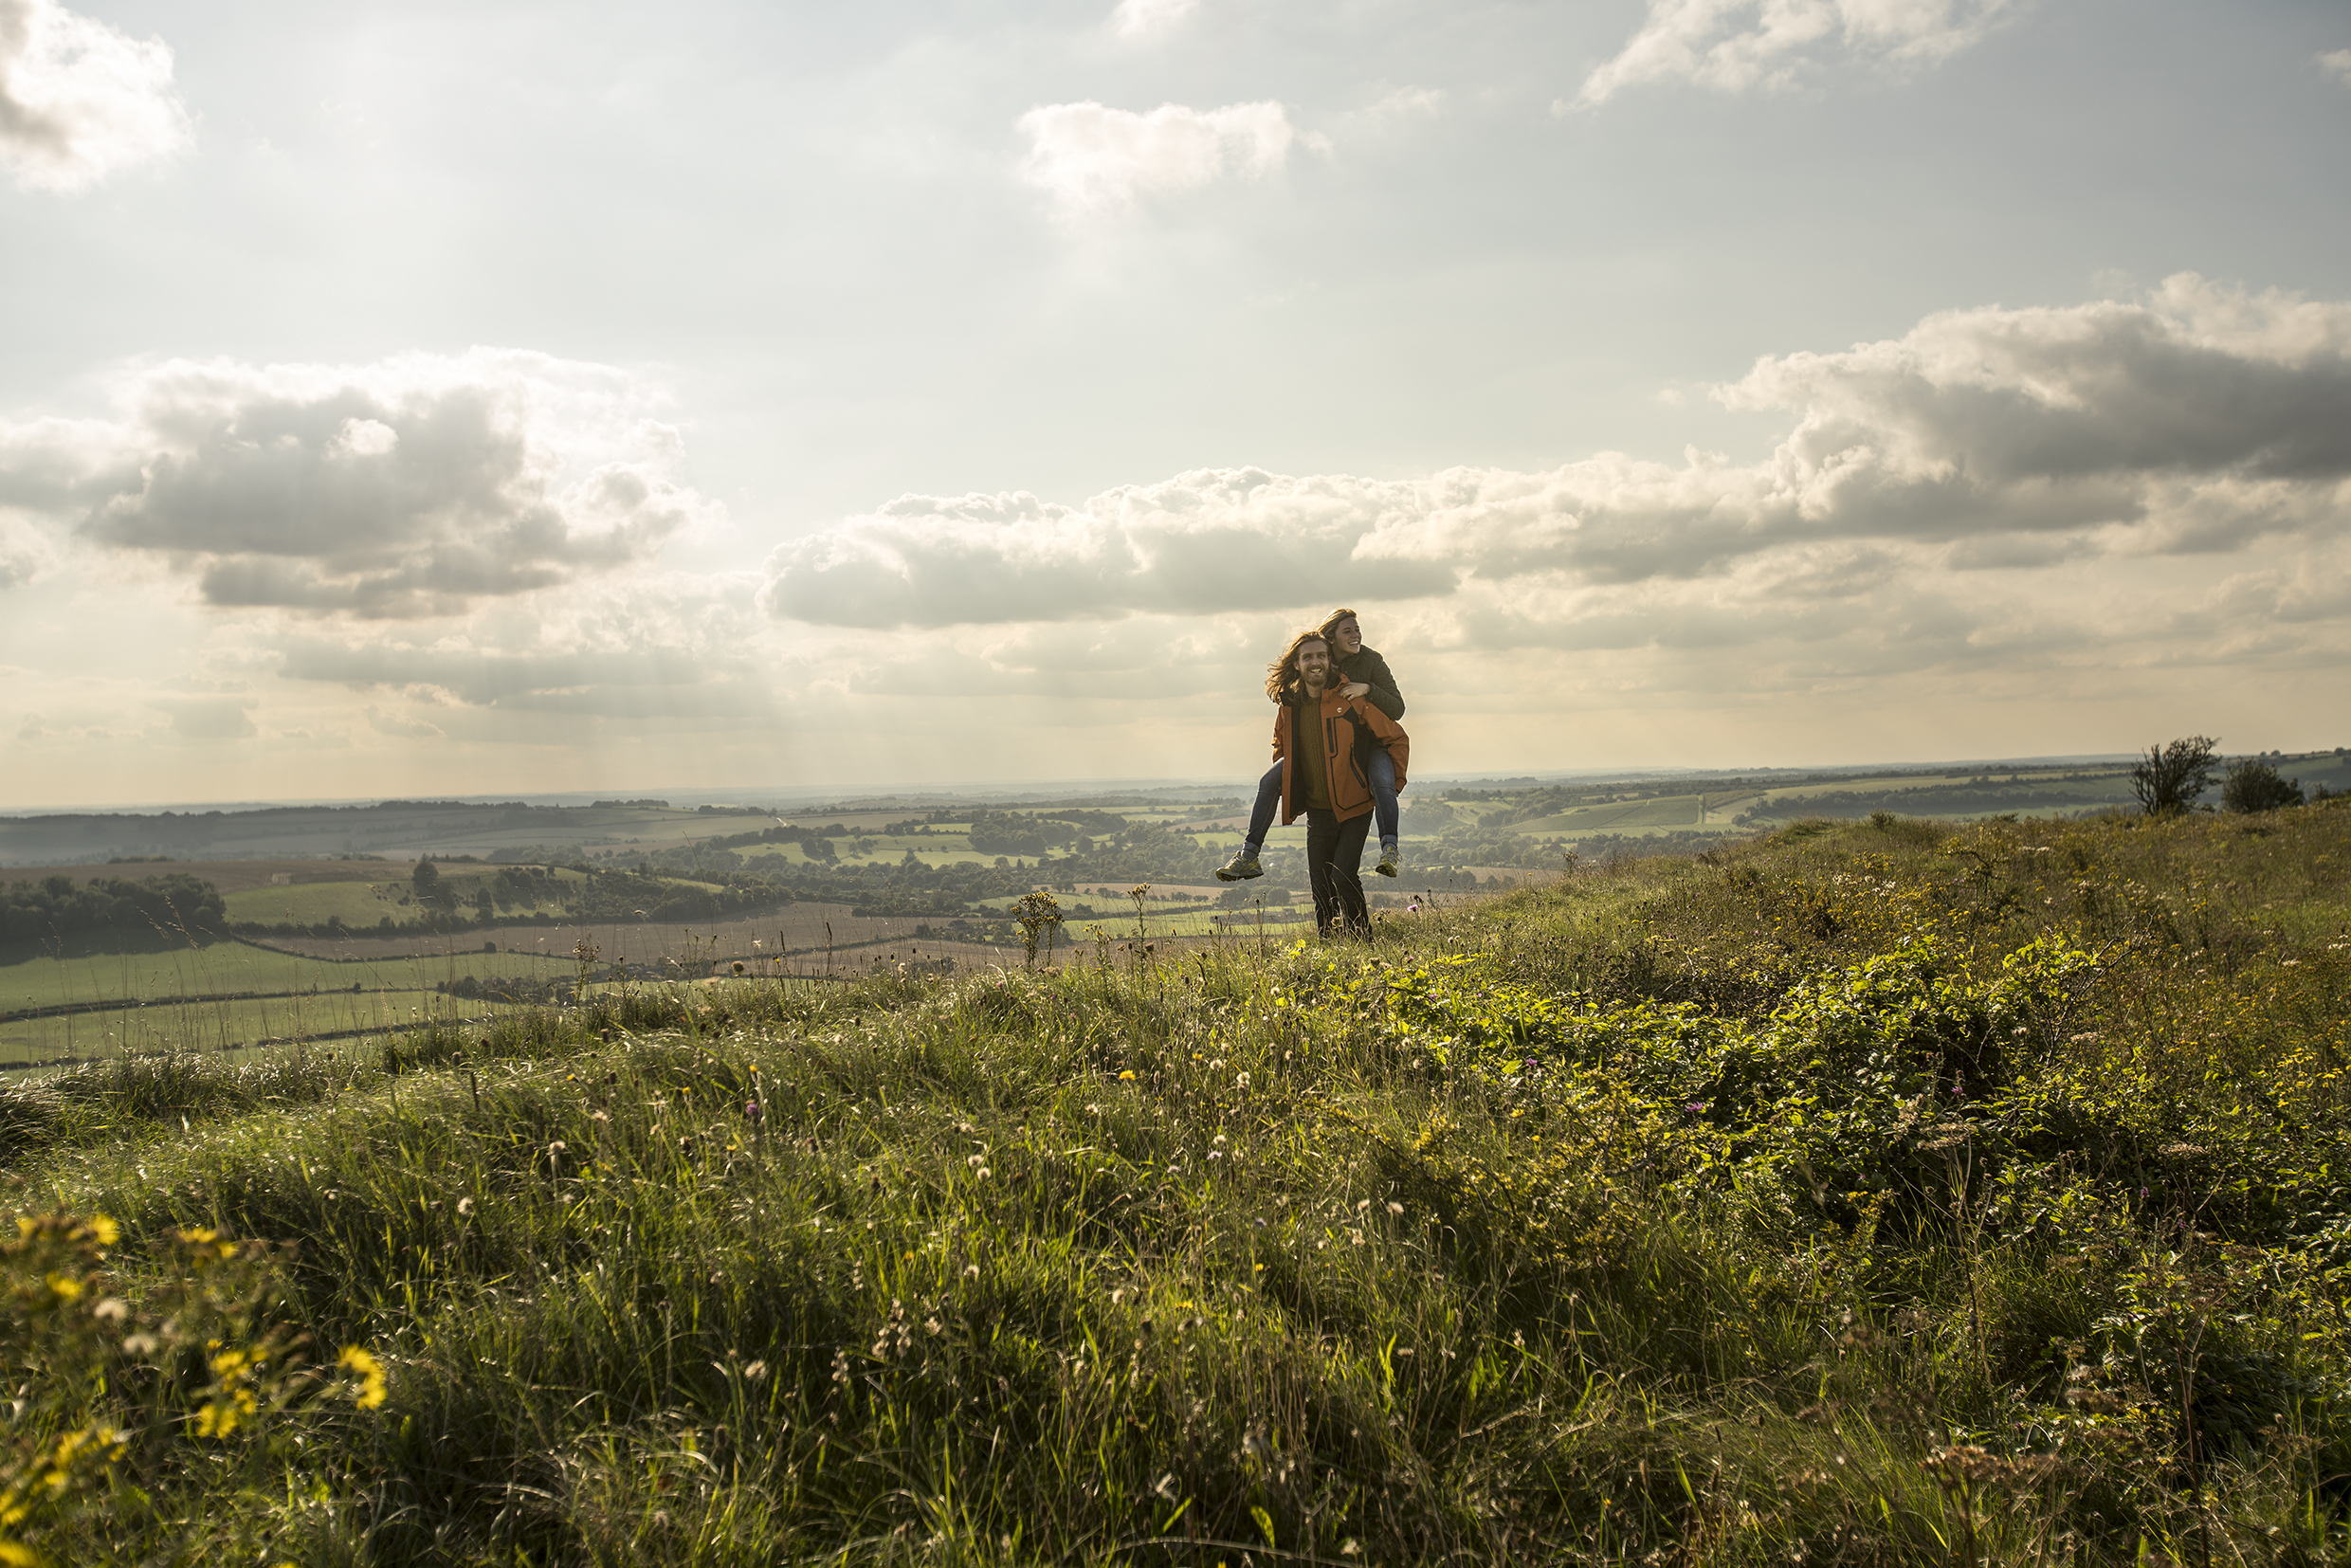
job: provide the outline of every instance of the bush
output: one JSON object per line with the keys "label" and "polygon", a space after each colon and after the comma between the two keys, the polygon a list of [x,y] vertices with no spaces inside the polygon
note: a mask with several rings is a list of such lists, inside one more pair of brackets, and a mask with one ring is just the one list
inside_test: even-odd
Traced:
{"label": "bush", "polygon": [[2282,778],[2273,766],[2257,758],[2245,758],[2230,766],[2223,784],[2222,803],[2225,810],[2237,813],[2251,813],[2304,805],[2305,797],[2298,780]]}

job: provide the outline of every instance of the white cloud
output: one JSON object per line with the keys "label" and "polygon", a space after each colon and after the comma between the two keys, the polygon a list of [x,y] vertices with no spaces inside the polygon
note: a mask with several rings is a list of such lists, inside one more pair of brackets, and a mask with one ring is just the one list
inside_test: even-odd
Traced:
{"label": "white cloud", "polygon": [[407,356],[357,366],[171,361],[121,376],[112,423],[48,421],[0,428],[0,500],[76,520],[82,539],[147,556],[194,579],[206,602],[383,619],[455,613],[479,599],[508,596],[644,562],[672,535],[719,510],[678,477],[683,452],[678,430],[661,422],[662,392],[627,372],[513,351],[475,350],[460,356]]}
{"label": "white cloud", "polygon": [[20,520],[0,511],[0,592],[30,583],[53,562],[54,555],[47,541],[35,530]]}
{"label": "white cloud", "polygon": [[2347,85],[2351,85],[2351,47],[2321,54],[2317,58],[2323,71]]}
{"label": "white cloud", "polygon": [[1299,135],[1282,103],[1268,101],[1239,103],[1205,111],[1169,103],[1142,115],[1088,101],[1034,107],[1016,125],[1030,145],[1021,166],[1023,179],[1049,194],[1064,218],[1078,220],[1123,212],[1143,199],[1197,189],[1226,178],[1263,179],[1279,173]]}
{"label": "white cloud", "polygon": [[2019,0],[1649,0],[1648,20],[1622,49],[1588,76],[1575,103],[1595,108],[1628,86],[1677,80],[1725,92],[1788,87],[1824,61],[1839,58],[1898,69],[1931,65],[1976,44],[2019,9]]}
{"label": "white cloud", "polygon": [[1406,86],[1394,89],[1363,108],[1359,113],[1364,119],[1376,123],[1400,121],[1436,117],[1444,113],[1448,95],[1441,89]]}
{"label": "white cloud", "polygon": [[1112,30],[1124,38],[1139,42],[1155,40],[1176,31],[1195,14],[1199,7],[1199,0],[1121,0],[1108,21]]}
{"label": "white cloud", "polygon": [[172,92],[173,51],[158,40],[135,41],[105,24],[65,9],[53,0],[0,0],[0,163],[23,188],[59,191],[80,191],[122,169],[170,155],[190,144],[192,135],[188,114]]}
{"label": "white cloud", "polygon": [[1540,473],[1460,468],[1418,480],[1278,476],[1257,469],[1204,470],[1110,491],[1072,508],[1022,493],[950,498],[909,496],[775,550],[761,602],[777,618],[849,628],[919,627],[1281,609],[1300,602],[1304,583],[1330,599],[1441,600],[1526,578],[1567,591],[1731,577],[1761,561],[1792,583],[1827,558],[1806,553],[1873,545],[1944,571],[2236,549],[2258,538],[2341,535],[2351,520],[2351,303],[2249,294],[2183,274],[2143,300],[2044,309],[1986,308],[1938,314],[1896,340],[1769,358],[1717,394],[1735,408],[1792,410],[1795,424],[1769,458],[1744,465],[1692,451],[1674,465],[1607,453]]}

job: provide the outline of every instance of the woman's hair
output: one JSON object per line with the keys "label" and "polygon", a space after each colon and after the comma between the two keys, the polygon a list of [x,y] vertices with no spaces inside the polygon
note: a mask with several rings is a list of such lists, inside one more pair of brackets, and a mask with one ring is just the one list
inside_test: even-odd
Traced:
{"label": "woman's hair", "polygon": [[1351,619],[1359,619],[1357,611],[1351,609],[1341,608],[1334,611],[1323,619],[1317,629],[1326,640],[1333,639],[1337,628],[1341,622]]}
{"label": "woman's hair", "polygon": [[1277,702],[1284,702],[1285,695],[1298,684],[1297,660],[1304,645],[1314,642],[1329,643],[1328,637],[1319,629],[1310,629],[1297,632],[1279,660],[1268,665],[1265,688],[1269,699]]}

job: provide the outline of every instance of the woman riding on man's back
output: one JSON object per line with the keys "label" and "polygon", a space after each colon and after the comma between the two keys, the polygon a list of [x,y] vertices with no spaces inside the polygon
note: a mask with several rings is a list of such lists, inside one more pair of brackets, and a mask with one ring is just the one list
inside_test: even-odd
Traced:
{"label": "woman riding on man's back", "polygon": [[[1338,689],[1344,698],[1366,701],[1391,720],[1401,720],[1406,702],[1384,657],[1363,644],[1356,611],[1342,608],[1332,612],[1318,629],[1328,642],[1332,665],[1346,684]],[[1397,779],[1394,761],[1384,749],[1373,745],[1362,754],[1361,766],[1372,794],[1382,855],[1375,869],[1393,878],[1399,871]],[[1244,844],[1232,859],[1214,873],[1220,881],[1234,882],[1263,875],[1259,857],[1282,800],[1283,767],[1279,758],[1262,778]],[[1300,700],[1296,690],[1286,687],[1273,700],[1292,706]]]}

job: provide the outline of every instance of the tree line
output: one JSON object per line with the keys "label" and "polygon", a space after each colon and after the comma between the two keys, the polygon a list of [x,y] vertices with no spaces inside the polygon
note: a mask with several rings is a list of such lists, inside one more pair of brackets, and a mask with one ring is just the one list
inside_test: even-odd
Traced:
{"label": "tree line", "polygon": [[184,873],[164,873],[134,881],[122,878],[93,879],[79,884],[64,874],[50,874],[38,882],[16,881],[0,890],[0,940],[14,942],[49,940],[98,932],[141,931],[211,936],[228,923],[224,899],[212,884]]}

